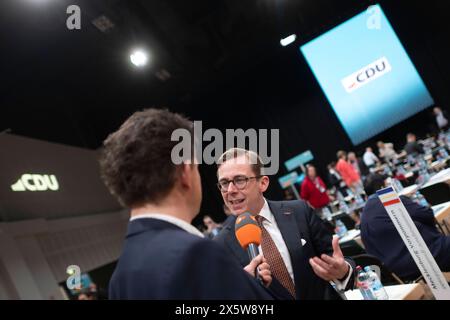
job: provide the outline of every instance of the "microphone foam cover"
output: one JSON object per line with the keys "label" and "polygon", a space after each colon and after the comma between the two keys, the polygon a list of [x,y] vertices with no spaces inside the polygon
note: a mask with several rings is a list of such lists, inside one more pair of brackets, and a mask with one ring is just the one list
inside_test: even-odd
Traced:
{"label": "microphone foam cover", "polygon": [[258,224],[254,216],[251,213],[247,212],[238,216],[236,220],[235,227],[235,231],[236,237],[242,247],[245,249],[252,243],[256,245],[260,245],[261,241],[261,229]]}

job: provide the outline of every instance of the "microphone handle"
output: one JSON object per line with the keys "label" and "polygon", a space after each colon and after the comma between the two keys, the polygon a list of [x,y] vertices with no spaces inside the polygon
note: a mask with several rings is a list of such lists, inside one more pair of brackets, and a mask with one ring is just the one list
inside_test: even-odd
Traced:
{"label": "microphone handle", "polygon": [[[258,246],[253,243],[250,243],[247,248],[247,250],[250,260],[251,260],[258,256],[259,254]],[[264,286],[261,276],[260,276],[258,271],[258,267],[257,267],[255,272],[257,280]]]}

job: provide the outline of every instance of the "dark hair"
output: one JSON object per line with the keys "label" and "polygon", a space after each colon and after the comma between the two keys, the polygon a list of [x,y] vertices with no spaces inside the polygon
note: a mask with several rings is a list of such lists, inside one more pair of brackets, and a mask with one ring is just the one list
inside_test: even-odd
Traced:
{"label": "dark hair", "polygon": [[109,135],[104,142],[100,158],[100,167],[102,179],[110,191],[124,207],[133,207],[149,203],[158,203],[168,194],[173,187],[176,180],[179,166],[173,163],[171,156],[172,149],[179,141],[171,141],[172,131],[181,128],[188,130],[193,138],[193,130],[192,123],[182,116],[164,109],[148,109],[135,113],[127,119],[117,131]]}
{"label": "dark hair", "polygon": [[385,182],[386,176],[380,174],[374,173],[370,173],[366,178],[366,179],[364,183],[364,188],[367,195],[369,196],[373,194],[378,190],[382,189],[385,185],[384,180]]}
{"label": "dark hair", "polygon": [[217,162],[217,169],[219,169],[221,165],[225,162],[229,160],[235,159],[239,157],[244,156],[249,160],[251,168],[253,172],[257,177],[263,174],[263,168],[264,166],[258,154],[252,150],[248,150],[240,148],[230,148],[222,154],[219,158]]}
{"label": "dark hair", "polygon": [[341,150],[340,149],[337,153],[337,158],[339,159],[346,156],[347,154],[345,151]]}
{"label": "dark hair", "polygon": [[312,164],[307,164],[306,167],[306,174],[307,174],[309,169],[312,168],[314,168],[316,171],[316,167]]}

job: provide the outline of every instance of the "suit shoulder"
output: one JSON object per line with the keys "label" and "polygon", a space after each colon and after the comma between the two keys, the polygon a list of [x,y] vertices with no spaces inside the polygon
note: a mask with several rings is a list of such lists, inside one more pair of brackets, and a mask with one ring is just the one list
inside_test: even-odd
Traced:
{"label": "suit shoulder", "polygon": [[301,200],[292,200],[274,201],[270,201],[270,207],[283,212],[287,212],[297,214],[306,214],[313,210],[309,207],[309,206],[305,201],[300,199]]}
{"label": "suit shoulder", "polygon": [[306,202],[304,200],[300,199],[298,200],[288,200],[276,201],[268,200],[269,204],[281,207],[304,207],[305,205],[307,206]]}
{"label": "suit shoulder", "polygon": [[237,218],[233,216],[229,216],[225,221],[223,224],[223,228],[220,231],[218,235],[213,238],[214,241],[220,243],[224,243],[228,233],[233,232],[234,232],[234,227],[236,219]]}
{"label": "suit shoulder", "polygon": [[230,267],[230,263],[235,264],[234,260],[229,259],[229,257],[222,245],[213,240],[209,239],[198,238],[196,241],[192,241],[181,251],[179,256],[184,266],[191,270],[194,265],[194,269],[198,269],[198,271],[203,272],[208,269],[213,268],[222,270],[226,270]]}
{"label": "suit shoulder", "polygon": [[219,233],[219,234],[215,236],[212,240],[217,243],[224,243],[228,233],[230,232],[230,229],[226,227],[224,227]]}
{"label": "suit shoulder", "polygon": [[195,236],[194,236],[187,239],[185,239],[184,245],[186,252],[187,255],[191,254],[200,255],[204,254],[207,255],[218,251],[221,252],[222,248],[219,244],[212,240],[207,238],[203,238]]}

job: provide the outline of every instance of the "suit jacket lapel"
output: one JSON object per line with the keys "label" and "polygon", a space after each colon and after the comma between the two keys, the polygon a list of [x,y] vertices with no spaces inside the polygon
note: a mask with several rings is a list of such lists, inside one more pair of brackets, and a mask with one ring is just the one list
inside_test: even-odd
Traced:
{"label": "suit jacket lapel", "polygon": [[[276,202],[268,201],[269,207],[277,223],[279,229],[287,247],[290,255],[294,275],[297,299],[302,299],[305,295],[305,290],[309,280],[304,277],[306,273],[305,270],[305,259],[303,252],[300,231],[292,208],[285,207],[282,202]],[[307,260],[306,263],[310,263]]]}

